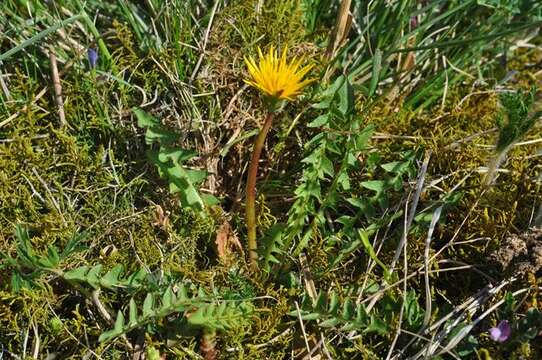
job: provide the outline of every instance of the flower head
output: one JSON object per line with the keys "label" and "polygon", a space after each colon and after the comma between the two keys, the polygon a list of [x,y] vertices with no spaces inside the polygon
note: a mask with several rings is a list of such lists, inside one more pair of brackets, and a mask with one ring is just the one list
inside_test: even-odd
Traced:
{"label": "flower head", "polygon": [[87,53],[88,60],[90,65],[90,68],[95,68],[98,60],[98,53],[97,49],[92,48],[88,48]]}
{"label": "flower head", "polygon": [[511,328],[508,321],[504,320],[499,323],[497,327],[492,327],[494,328],[489,329],[489,333],[492,340],[499,342],[503,342],[505,341],[510,337],[511,333]]}
{"label": "flower head", "polygon": [[280,58],[276,49],[273,46],[265,56],[258,47],[259,59],[258,64],[253,57],[244,58],[252,79],[244,79],[246,83],[260,90],[267,96],[275,100],[292,100],[299,94],[304,87],[316,79],[311,79],[303,80],[304,76],[309,72],[313,65],[301,66],[303,59],[299,59],[295,58],[288,62],[286,58],[287,50],[285,47]]}

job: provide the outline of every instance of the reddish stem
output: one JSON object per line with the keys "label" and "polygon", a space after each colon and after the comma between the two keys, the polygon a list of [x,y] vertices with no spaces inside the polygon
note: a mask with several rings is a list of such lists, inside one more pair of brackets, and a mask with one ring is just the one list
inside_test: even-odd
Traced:
{"label": "reddish stem", "polygon": [[251,268],[256,271],[258,270],[258,259],[256,235],[256,213],[255,209],[256,191],[256,184],[258,168],[261,153],[265,140],[273,121],[273,113],[269,112],[266,117],[266,120],[255,141],[251,160],[248,172],[246,188],[246,221],[248,236],[248,244]]}

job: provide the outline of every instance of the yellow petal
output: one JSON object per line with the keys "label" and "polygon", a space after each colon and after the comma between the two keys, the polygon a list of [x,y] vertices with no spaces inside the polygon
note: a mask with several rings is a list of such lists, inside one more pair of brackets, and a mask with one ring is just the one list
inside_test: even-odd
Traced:
{"label": "yellow petal", "polygon": [[270,96],[280,99],[293,100],[301,91],[306,86],[316,80],[314,79],[303,79],[313,67],[313,65],[301,66],[304,61],[303,58],[299,59],[295,57],[290,61],[287,60],[287,46],[283,49],[280,55],[275,47],[271,46],[265,55],[258,46],[258,62],[252,57],[244,57],[247,68],[250,75],[250,79],[245,79],[244,82]]}

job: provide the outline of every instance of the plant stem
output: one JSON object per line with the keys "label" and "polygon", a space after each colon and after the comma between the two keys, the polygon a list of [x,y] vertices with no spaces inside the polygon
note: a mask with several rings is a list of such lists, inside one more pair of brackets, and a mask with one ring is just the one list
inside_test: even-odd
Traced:
{"label": "plant stem", "polygon": [[256,271],[258,270],[258,258],[256,236],[256,213],[255,209],[256,191],[256,185],[258,165],[262,149],[268,132],[272,124],[274,116],[273,112],[268,112],[265,122],[256,139],[248,172],[246,188],[246,207],[245,209],[247,230],[248,234],[248,244],[251,268]]}
{"label": "plant stem", "polygon": [[100,53],[107,61],[109,66],[111,61],[111,55],[103,39],[95,25],[86,11],[83,4],[78,0],[76,2],[82,15],[82,19],[85,24],[94,37],[97,44],[99,48]]}
{"label": "plant stem", "polygon": [[200,350],[205,360],[217,360],[218,352],[216,348],[216,330],[212,329],[204,328],[202,336],[200,343]]}

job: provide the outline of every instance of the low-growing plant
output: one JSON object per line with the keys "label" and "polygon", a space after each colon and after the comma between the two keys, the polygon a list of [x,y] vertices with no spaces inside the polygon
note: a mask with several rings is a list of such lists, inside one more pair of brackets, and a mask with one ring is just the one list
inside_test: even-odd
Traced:
{"label": "low-growing plant", "polygon": [[301,66],[303,59],[287,61],[287,47],[283,49],[280,58],[276,49],[272,45],[267,55],[263,55],[261,49],[258,49],[259,53],[258,63],[252,58],[245,58],[251,77],[246,83],[263,92],[267,114],[264,124],[255,141],[251,160],[249,166],[246,189],[246,221],[250,263],[254,271],[258,269],[257,231],[255,202],[256,198],[256,185],[258,166],[262,149],[276,113],[286,100],[292,100],[301,93],[304,87],[311,83],[315,79],[303,79],[314,65]]}
{"label": "low-growing plant", "polygon": [[495,155],[489,163],[487,172],[485,176],[484,183],[486,186],[492,183],[500,166],[505,159],[507,154],[512,147],[518,142],[531,130],[542,115],[542,111],[532,109],[535,103],[537,89],[533,88],[530,92],[525,93],[520,90],[510,93],[506,92],[501,95],[501,104],[502,108],[496,117],[496,121],[499,133],[495,149]]}
{"label": "low-growing plant", "polygon": [[137,118],[139,127],[146,129],[145,138],[146,145],[158,144],[158,149],[149,149],[148,155],[151,162],[155,164],[161,177],[165,178],[168,181],[170,193],[179,194],[181,206],[198,211],[202,211],[206,205],[215,205],[218,201],[213,195],[200,193],[199,186],[207,175],[205,171],[188,168],[185,163],[197,156],[197,152],[180,148],[175,145],[181,135],[162,126],[158,120],[146,113],[140,109],[135,109],[134,112]]}
{"label": "low-growing plant", "polygon": [[[506,234],[541,221],[539,155],[530,153],[539,140],[530,141],[540,116],[537,92],[514,91],[531,86],[539,76],[541,1],[483,0],[447,1],[252,0],[42,1],[4,0],[0,8],[0,136],[0,206],[0,357],[138,358],[244,359],[325,358],[403,359],[539,358],[540,296],[535,275],[509,277],[489,270],[488,255]],[[512,147],[506,178],[490,191],[481,186],[478,172],[495,129],[498,134],[495,156],[485,177],[489,184]],[[539,260],[534,229],[525,246],[516,245],[513,265]],[[278,44],[253,59],[242,55],[268,44]],[[239,239],[248,238],[249,260],[245,261]],[[496,110],[496,95],[504,85],[507,89]],[[248,124],[264,116],[261,130]],[[59,105],[64,108],[65,120],[58,126]],[[238,215],[246,194],[245,221]],[[259,169],[265,168],[266,178],[257,183]],[[301,53],[313,60],[304,68]],[[263,92],[263,103],[249,87]],[[242,82],[245,65],[251,78]],[[498,128],[490,130],[494,113]],[[261,160],[266,144],[271,151]],[[253,148],[246,141],[256,135]],[[65,102],[57,101],[60,88]]]}

